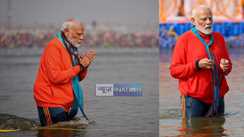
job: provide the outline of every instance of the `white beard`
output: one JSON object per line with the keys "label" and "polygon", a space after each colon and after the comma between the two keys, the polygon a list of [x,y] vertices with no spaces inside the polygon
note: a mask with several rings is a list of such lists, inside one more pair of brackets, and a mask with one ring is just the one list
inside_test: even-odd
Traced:
{"label": "white beard", "polygon": [[72,45],[73,46],[77,48],[81,46],[81,44],[77,43],[76,44],[73,40],[69,39],[68,38],[69,41]]}
{"label": "white beard", "polygon": [[196,29],[202,33],[203,33],[207,35],[208,35],[212,33],[212,28],[207,30],[208,29],[200,28],[197,26],[196,25]]}
{"label": "white beard", "polygon": [[73,46],[77,48],[81,46],[80,44],[72,44]]}

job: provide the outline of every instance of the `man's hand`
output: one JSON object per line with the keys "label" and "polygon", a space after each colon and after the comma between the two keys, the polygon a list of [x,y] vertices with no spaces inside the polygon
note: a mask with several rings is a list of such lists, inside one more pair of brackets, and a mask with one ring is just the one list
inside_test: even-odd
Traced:
{"label": "man's hand", "polygon": [[205,69],[209,69],[213,68],[213,64],[214,65],[212,60],[210,60],[207,58],[202,58],[204,59],[199,60],[198,64],[199,68]]}
{"label": "man's hand", "polygon": [[96,56],[96,52],[94,50],[90,50],[92,51],[89,51],[80,56],[79,55],[79,60],[80,64],[84,67],[88,67],[95,58]]}
{"label": "man's hand", "polygon": [[90,63],[90,59],[88,57],[84,56],[80,56],[79,59],[79,63],[84,67],[88,67]]}
{"label": "man's hand", "polygon": [[92,61],[95,59],[96,55],[96,51],[92,50],[91,50],[87,52],[86,51],[85,56],[86,56]]}
{"label": "man's hand", "polygon": [[230,66],[229,60],[222,58],[220,61],[220,67],[223,71],[224,72],[228,70]]}

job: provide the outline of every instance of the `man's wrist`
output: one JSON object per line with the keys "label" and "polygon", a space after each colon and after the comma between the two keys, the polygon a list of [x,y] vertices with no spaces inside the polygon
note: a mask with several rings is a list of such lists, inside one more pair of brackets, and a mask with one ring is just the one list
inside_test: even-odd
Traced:
{"label": "man's wrist", "polygon": [[200,70],[201,69],[199,65],[199,60],[196,60],[195,62],[195,66],[197,70]]}
{"label": "man's wrist", "polygon": [[84,67],[81,63],[80,65],[80,71],[83,71],[84,69]]}

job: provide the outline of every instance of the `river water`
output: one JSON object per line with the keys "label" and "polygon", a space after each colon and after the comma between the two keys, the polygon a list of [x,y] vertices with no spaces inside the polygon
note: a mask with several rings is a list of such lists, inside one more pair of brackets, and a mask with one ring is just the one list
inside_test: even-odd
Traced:
{"label": "river water", "polygon": [[181,107],[179,93],[177,88],[178,86],[178,81],[170,77],[169,70],[171,50],[162,50],[160,56],[161,61],[160,70],[160,104],[159,110],[160,112],[160,136],[163,137],[187,136],[200,137],[220,137],[225,136],[238,137],[243,136],[244,122],[244,110],[242,109],[244,106],[244,83],[243,85],[244,77],[244,59],[243,61],[244,53],[244,49],[230,49],[230,55],[232,59],[233,67],[232,72],[227,76],[227,80],[230,87],[230,91],[226,94],[225,99],[225,106],[226,104],[225,112],[225,116],[220,118],[208,118],[196,119],[192,122],[190,127],[186,129],[186,125],[181,120]]}
{"label": "river water", "polygon": [[[158,110],[159,82],[158,84],[159,60],[158,48],[151,48],[153,49],[145,48],[144,49],[138,48],[125,49],[117,48],[109,48],[105,49],[101,48],[97,48],[97,57],[94,63],[90,66],[88,76],[81,84],[85,92],[85,110],[90,119],[95,120],[96,124],[91,124],[87,129],[79,131],[57,130],[27,131],[23,131],[7,133],[0,133],[0,136],[42,137],[61,137],[59,136],[74,137],[80,136],[83,137],[131,137],[155,137],[159,135],[158,126],[158,118],[159,120]],[[37,120],[37,113],[33,96],[32,88],[38,66],[40,55],[43,49],[36,48],[28,49],[27,48],[23,49],[0,49],[0,113],[6,113]],[[142,93],[143,91],[143,96],[134,97],[136,96],[104,97],[95,96],[95,84],[104,84],[105,83],[139,83],[143,84]]]}

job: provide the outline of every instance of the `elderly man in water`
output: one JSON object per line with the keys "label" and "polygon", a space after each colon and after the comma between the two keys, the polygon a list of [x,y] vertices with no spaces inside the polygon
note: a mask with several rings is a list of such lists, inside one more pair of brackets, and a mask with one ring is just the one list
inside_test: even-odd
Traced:
{"label": "elderly man in water", "polygon": [[78,54],[78,47],[80,47],[81,43],[84,39],[84,34],[85,30],[84,25],[77,20],[71,19],[64,22],[61,29],[53,39],[48,43],[43,52],[41,56],[40,63],[38,71],[34,85],[34,98],[36,102],[41,126],[48,126],[58,122],[70,121],[74,118],[78,111],[80,109],[84,117],[88,120],[83,109],[83,91],[79,84],[79,82],[83,80],[86,77],[88,68],[96,56],[96,52],[92,50],[86,52],[82,55]]}
{"label": "elderly man in water", "polygon": [[173,77],[179,80],[179,87],[180,93],[182,97],[183,109],[183,116],[186,116],[188,118],[194,117],[215,116],[224,115],[224,96],[229,89],[227,82],[225,77],[231,72],[232,66],[231,60],[228,53],[224,38],[221,34],[216,32],[212,32],[212,26],[213,22],[211,9],[206,6],[202,5],[193,9],[192,14],[191,21],[193,26],[192,29],[186,32],[178,38],[173,54],[170,68],[170,72]]}

